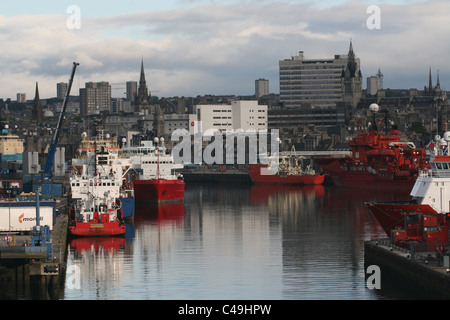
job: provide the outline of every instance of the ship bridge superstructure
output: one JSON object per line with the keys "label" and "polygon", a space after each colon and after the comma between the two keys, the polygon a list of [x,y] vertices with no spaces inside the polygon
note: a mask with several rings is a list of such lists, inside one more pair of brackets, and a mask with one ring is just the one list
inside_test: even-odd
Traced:
{"label": "ship bridge superstructure", "polygon": [[450,139],[450,132],[446,132],[443,138],[436,136],[434,142],[429,144],[428,148],[430,151],[430,169],[426,170],[421,170],[414,186],[410,194],[417,203],[430,205],[437,213],[446,213],[450,212],[450,157],[448,150]]}

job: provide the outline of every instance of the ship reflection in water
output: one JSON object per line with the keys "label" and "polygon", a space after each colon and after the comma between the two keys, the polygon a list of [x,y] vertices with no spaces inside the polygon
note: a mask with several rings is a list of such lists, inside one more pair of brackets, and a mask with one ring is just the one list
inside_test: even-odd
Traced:
{"label": "ship reflection in water", "polygon": [[159,204],[150,202],[141,202],[137,201],[135,209],[135,217],[134,219],[136,224],[144,224],[151,223],[149,224],[160,223],[164,224],[179,221],[183,221],[186,213],[185,209],[184,202],[166,203]]}
{"label": "ship reflection in water", "polygon": [[[390,191],[322,186],[245,186],[209,184],[201,185],[187,185],[184,202],[162,205],[153,205],[137,202],[134,222],[127,225],[127,234],[123,239],[87,244],[83,242],[71,244],[67,265],[77,265],[80,270],[80,289],[71,289],[66,282],[63,299],[135,299],[139,300],[220,299],[379,299],[391,298],[382,291],[371,290],[366,287],[364,267],[364,241],[377,236],[385,237],[383,230],[369,213],[364,203],[368,201],[394,201],[405,200],[405,195]],[[394,292],[395,298],[402,298],[402,293]]]}

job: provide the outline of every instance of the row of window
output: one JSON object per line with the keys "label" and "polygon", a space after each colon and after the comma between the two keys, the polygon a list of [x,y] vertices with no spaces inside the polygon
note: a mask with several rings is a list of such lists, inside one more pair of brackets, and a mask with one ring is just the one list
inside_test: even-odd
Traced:
{"label": "row of window", "polygon": [[[115,182],[90,182],[89,185],[92,186],[106,186],[110,187],[111,186],[115,186]],[[78,182],[73,182],[72,185],[74,187],[79,187],[81,184]],[[83,183],[83,187],[86,187],[87,185],[87,183]]]}
{"label": "row of window", "polygon": [[342,65],[331,65],[323,66],[317,65],[315,66],[280,66],[280,70],[318,70],[322,69],[333,70],[333,69],[342,71]]}
{"label": "row of window", "polygon": [[[142,161],[142,164],[158,164],[158,161]],[[159,161],[159,164],[172,164],[172,162],[170,161],[161,161],[163,160]]]}
{"label": "row of window", "polygon": [[[315,85],[313,86],[309,86],[301,87],[295,86],[291,87],[287,86],[281,86],[280,88],[280,92],[283,91],[287,91],[291,94],[307,94],[313,92],[321,92],[316,90],[322,90],[320,91],[326,90],[326,92],[328,92],[332,91],[342,93],[342,89],[341,86],[332,85],[326,86],[319,85]],[[310,90],[314,90],[315,91],[310,91]]]}
{"label": "row of window", "polygon": [[341,76],[342,75],[342,71],[326,70],[322,71],[306,72],[298,71],[284,72],[280,72],[280,76],[287,75],[317,75],[332,74],[337,76]]}
{"label": "row of window", "polygon": [[336,84],[341,82],[341,79],[336,77],[326,76],[328,77],[280,77],[280,83],[282,83],[294,85],[317,84],[317,83],[324,84]]}
{"label": "row of window", "polygon": [[[232,124],[230,123],[214,123],[213,126],[232,126]],[[266,123],[257,123],[258,126],[266,126]],[[254,123],[250,123],[248,124],[252,126],[256,124]]]}
{"label": "row of window", "polygon": [[309,97],[293,96],[285,96],[280,98],[281,101],[294,100],[301,102],[308,102],[312,101],[317,102],[323,101],[321,102],[326,102],[331,103],[329,102],[334,102],[340,99],[342,97],[336,96],[313,96]]}
{"label": "row of window", "polygon": [[438,169],[442,169],[446,170],[450,169],[450,165],[446,162],[441,163],[437,162],[435,164],[437,168]]}

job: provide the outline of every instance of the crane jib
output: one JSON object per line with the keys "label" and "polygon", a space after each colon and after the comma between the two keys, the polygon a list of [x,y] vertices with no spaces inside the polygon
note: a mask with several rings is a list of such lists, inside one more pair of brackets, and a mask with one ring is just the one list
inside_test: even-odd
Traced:
{"label": "crane jib", "polygon": [[63,106],[60,114],[55,132],[54,137],[49,148],[48,156],[44,171],[44,174],[48,176],[51,174],[51,170],[53,166],[55,153],[56,153],[56,149],[59,138],[60,132],[64,118],[65,112],[67,107],[68,99],[71,89],[76,70],[79,63],[74,62],[72,72],[70,77],[69,82],[64,99]]}

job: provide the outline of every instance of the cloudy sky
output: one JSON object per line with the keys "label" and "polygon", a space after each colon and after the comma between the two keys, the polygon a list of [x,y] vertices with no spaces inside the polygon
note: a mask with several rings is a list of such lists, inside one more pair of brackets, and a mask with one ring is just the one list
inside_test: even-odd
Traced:
{"label": "cloudy sky", "polygon": [[[123,96],[125,81],[139,81],[140,64],[143,57],[148,85],[152,94],[161,97],[218,94],[254,95],[254,80],[260,78],[269,79],[271,93],[279,93],[278,62],[304,51],[306,58],[331,58],[336,54],[346,54],[352,38],[355,53],[360,59],[364,78],[373,75],[381,68],[385,88],[423,88],[428,82],[428,70],[432,68],[434,82],[438,68],[443,89],[450,90],[450,27],[450,0],[394,0],[390,1],[342,0],[331,1],[299,0],[167,0],[163,1],[143,0],[43,0],[39,1],[18,0],[0,4],[0,98],[15,98],[18,92],[27,93],[27,99],[34,99],[35,82],[39,83],[41,98],[56,97],[56,83],[68,80],[74,60],[80,63],[74,82],[72,94],[77,94],[87,81],[109,81],[113,87],[113,96]],[[367,12],[370,5],[379,7],[379,17],[376,11]]]}

